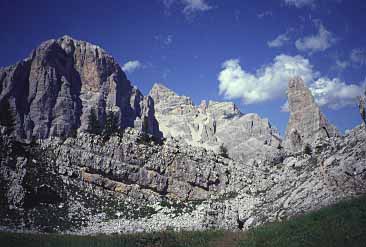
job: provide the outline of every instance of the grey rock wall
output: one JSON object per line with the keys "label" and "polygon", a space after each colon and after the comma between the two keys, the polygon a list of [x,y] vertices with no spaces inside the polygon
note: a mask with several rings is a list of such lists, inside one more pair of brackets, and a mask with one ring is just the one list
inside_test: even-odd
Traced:
{"label": "grey rock wall", "polygon": [[320,109],[316,104],[310,91],[306,86],[303,80],[299,77],[296,77],[289,80],[288,87],[288,99],[290,115],[284,141],[284,147],[288,150],[294,152],[302,151],[306,145],[312,146],[318,138],[329,138],[339,135],[338,130],[332,125],[328,121]]}
{"label": "grey rock wall", "polygon": [[253,158],[265,158],[265,156],[274,156],[279,152],[278,148],[281,142],[281,139],[277,130],[273,128],[267,119],[262,119],[256,113],[246,114],[242,114],[233,102],[221,102],[209,101],[207,104],[204,100],[199,106],[195,106],[190,98],[185,96],[180,96],[165,86],[160,84],[155,84],[149,94],[154,99],[155,105],[155,114],[164,137],[173,137],[194,146],[201,147],[219,152],[220,146],[224,146],[228,149],[229,156],[235,159],[246,160]]}
{"label": "grey rock wall", "polygon": [[31,139],[31,137],[44,138],[51,136],[68,136],[76,130],[84,131],[88,128],[88,117],[92,108],[96,110],[101,127],[105,123],[106,111],[112,111],[118,115],[120,128],[135,127],[135,122],[144,121],[144,125],[136,126],[155,135],[160,135],[153,112],[153,103],[142,95],[140,91],[132,86],[116,61],[100,47],[83,41],[76,40],[68,36],[65,36],[56,40],[49,40],[43,43],[33,51],[29,57],[15,65],[0,69],[0,101],[9,100],[16,114],[17,124],[17,133],[19,137]]}
{"label": "grey rock wall", "polygon": [[366,93],[365,91],[365,95],[360,96],[359,99],[359,110],[361,118],[366,128]]}

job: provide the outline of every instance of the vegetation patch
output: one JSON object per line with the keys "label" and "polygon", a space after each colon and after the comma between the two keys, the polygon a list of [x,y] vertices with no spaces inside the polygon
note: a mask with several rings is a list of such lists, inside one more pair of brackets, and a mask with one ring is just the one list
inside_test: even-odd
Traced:
{"label": "vegetation patch", "polygon": [[299,217],[293,218],[281,223],[277,223],[267,224],[247,232],[247,236],[239,244],[239,246],[246,247],[250,247],[254,246],[259,247],[263,246],[284,247],[316,246],[329,247],[345,246],[349,247],[354,246],[365,246],[366,240],[366,196],[358,199],[342,202],[330,207],[322,209],[316,212],[310,213]]}
{"label": "vegetation patch", "polygon": [[361,198],[343,202],[327,208],[302,216],[296,217],[280,223],[273,223],[264,225],[246,232],[236,232],[238,233],[219,231],[189,232],[170,232],[116,235],[82,236],[77,236],[50,234],[26,234],[0,233],[0,240],[2,246],[13,247],[28,246],[47,247],[68,246],[72,247],[89,246],[109,247],[114,246],[148,246],[152,247],[163,246],[187,247],[204,246],[234,246],[249,247],[256,246],[293,247],[312,246],[333,247],[342,246],[352,247],[365,246],[366,240],[366,196]]}

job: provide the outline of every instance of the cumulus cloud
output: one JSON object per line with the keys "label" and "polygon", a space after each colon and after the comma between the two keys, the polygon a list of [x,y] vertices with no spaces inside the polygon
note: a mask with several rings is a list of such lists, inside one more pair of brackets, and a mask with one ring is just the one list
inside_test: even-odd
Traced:
{"label": "cumulus cloud", "polygon": [[122,67],[122,70],[128,73],[131,73],[138,69],[140,69],[142,67],[142,63],[140,61],[134,60],[133,61],[129,61],[125,63]]}
{"label": "cumulus cloud", "polygon": [[289,38],[288,33],[283,33],[285,34],[281,34],[277,36],[274,40],[267,42],[267,45],[271,48],[277,48],[281,47],[287,43],[290,39],[290,36]]}
{"label": "cumulus cloud", "polygon": [[238,59],[227,60],[222,66],[222,70],[218,77],[219,83],[219,93],[229,99],[241,98],[245,104],[249,104],[267,101],[273,99],[285,96],[285,94],[287,87],[287,82],[290,77],[297,75],[302,77],[306,81],[311,81],[314,76],[313,68],[309,61],[301,56],[294,56],[280,55],[275,57],[273,63],[259,69],[253,74],[246,71],[242,68]]}
{"label": "cumulus cloud", "polygon": [[[337,78],[332,79],[320,76],[319,72],[315,71],[309,60],[299,55],[295,56],[290,56],[282,54],[274,58],[273,63],[262,67],[254,73],[247,72],[242,68],[238,59],[231,59],[224,62],[218,77],[219,83],[219,93],[229,99],[235,99],[240,98],[246,104],[258,103],[280,98],[285,98],[287,89],[288,79],[296,75],[302,77],[309,87],[317,103],[321,106],[326,106],[333,109],[337,109],[348,105],[355,104],[357,97],[363,92],[362,87],[356,84],[347,84],[343,81]],[[281,109],[283,111],[288,111],[288,104],[284,104]]]}
{"label": "cumulus cloud", "polygon": [[337,78],[332,79],[325,77],[321,77],[311,84],[309,87],[315,99],[316,103],[320,106],[327,106],[332,109],[338,109],[348,105],[355,105],[357,101],[357,97],[363,93],[363,89],[362,86],[354,84],[347,84],[343,81]]}
{"label": "cumulus cloud", "polygon": [[356,48],[358,49],[354,49],[351,51],[350,58],[353,63],[360,65],[366,65],[366,49]]}
{"label": "cumulus cloud", "polygon": [[315,35],[311,35],[297,40],[295,43],[296,48],[300,51],[313,53],[315,52],[324,51],[329,48],[335,43],[336,39],[335,39],[333,34],[324,27],[323,24],[317,21],[316,23],[315,21],[317,28],[318,26],[318,33]]}
{"label": "cumulus cloud", "polygon": [[301,7],[309,6],[311,7],[315,5],[315,0],[284,0],[284,1],[287,5],[294,6],[298,8],[303,8]]}

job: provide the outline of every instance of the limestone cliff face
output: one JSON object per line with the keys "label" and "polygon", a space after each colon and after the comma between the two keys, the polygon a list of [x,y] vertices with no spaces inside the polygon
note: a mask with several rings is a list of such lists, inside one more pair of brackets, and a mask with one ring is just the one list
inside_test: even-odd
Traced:
{"label": "limestone cliff face", "polygon": [[366,93],[365,91],[365,95],[360,96],[359,99],[359,110],[361,118],[365,127],[366,127]]}
{"label": "limestone cliff face", "polygon": [[148,126],[144,125],[146,131],[152,134],[158,134],[157,124],[153,114],[153,102],[149,99],[144,97],[139,90],[133,87],[116,61],[100,47],[83,41],[76,40],[68,36],[65,36],[56,40],[49,40],[43,43],[33,51],[29,57],[15,65],[0,69],[0,100],[9,100],[16,114],[17,124],[17,134],[24,138],[34,137],[39,138],[46,138],[50,136],[66,136],[78,129],[82,131],[87,128],[87,119],[93,107],[97,113],[99,121],[103,127],[107,111],[112,111],[118,116],[120,128],[134,127],[136,122],[145,122]]}
{"label": "limestone cliff face", "polygon": [[302,151],[305,145],[312,145],[317,138],[328,138],[339,135],[338,130],[328,122],[326,118],[317,106],[311,93],[301,78],[296,77],[289,80],[288,89],[288,97],[290,116],[286,132],[284,143],[285,148],[294,152]]}
{"label": "limestone cliff face", "polygon": [[180,96],[163,85],[159,84],[155,84],[149,94],[155,100],[155,112],[161,129],[165,137],[174,137],[194,146],[198,146],[213,150],[219,150],[220,145],[224,145],[228,150],[230,157],[245,160],[256,157],[262,157],[265,155],[272,155],[278,151],[277,149],[281,141],[277,130],[272,128],[268,120],[260,118],[257,114],[242,114],[233,102],[226,102],[204,101],[196,108],[190,98],[185,96]]}
{"label": "limestone cliff face", "polygon": [[20,143],[0,132],[0,228],[39,231],[75,232],[79,234],[88,234],[122,232],[158,231],[162,230],[245,229],[268,222],[275,221],[314,210],[341,200],[365,193],[366,189],[365,173],[366,169],[366,133],[363,127],[357,127],[345,136],[316,140],[313,155],[301,154],[288,154],[276,163],[270,160],[258,160],[252,159],[246,162],[237,162],[201,148],[194,147],[172,140],[158,144],[135,129],[127,128],[123,136],[113,136],[107,140],[99,136],[82,133],[76,138],[61,139],[53,137],[43,141],[41,145]]}

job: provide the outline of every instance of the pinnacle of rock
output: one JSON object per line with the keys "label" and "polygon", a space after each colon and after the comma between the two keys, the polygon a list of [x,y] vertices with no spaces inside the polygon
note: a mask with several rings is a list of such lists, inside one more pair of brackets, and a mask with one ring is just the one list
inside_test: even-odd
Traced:
{"label": "pinnacle of rock", "polygon": [[310,90],[306,86],[303,80],[299,77],[295,77],[290,79],[288,83],[288,99],[290,116],[286,132],[284,143],[285,148],[295,152],[302,151],[305,145],[312,145],[317,138],[327,138],[339,135],[337,129],[332,125],[328,121],[315,102]]}

